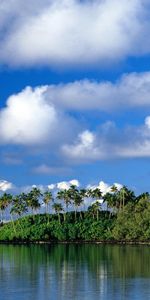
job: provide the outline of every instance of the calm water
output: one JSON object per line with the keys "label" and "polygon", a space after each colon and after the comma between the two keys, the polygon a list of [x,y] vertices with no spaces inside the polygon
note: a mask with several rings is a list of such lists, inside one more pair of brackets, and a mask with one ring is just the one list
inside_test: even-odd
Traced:
{"label": "calm water", "polygon": [[0,300],[52,300],[67,299],[98,300],[122,300],[126,299],[139,300],[146,300],[150,299],[150,247],[146,246],[130,246],[74,245],[37,245],[25,246],[0,245]]}

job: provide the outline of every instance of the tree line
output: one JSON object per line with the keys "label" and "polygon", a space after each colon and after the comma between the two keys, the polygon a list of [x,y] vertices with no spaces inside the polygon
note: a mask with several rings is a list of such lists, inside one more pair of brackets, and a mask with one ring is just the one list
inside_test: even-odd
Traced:
{"label": "tree line", "polygon": [[[29,192],[16,195],[12,195],[8,193],[3,193],[0,197],[0,205],[1,221],[0,240],[5,237],[10,238],[22,237],[22,239],[29,239],[32,235],[32,239],[46,239],[55,238],[59,240],[74,239],[92,240],[95,239],[125,239],[150,238],[150,196],[147,192],[136,196],[134,192],[125,186],[118,190],[115,185],[111,187],[110,191],[105,194],[98,188],[84,189],[80,189],[73,185],[68,189],[59,190],[56,194],[48,190],[43,192],[36,187],[32,188]],[[6,214],[10,216],[10,222],[5,224]],[[91,204],[87,207],[85,204],[88,197]],[[40,232],[41,227],[41,236]],[[3,237],[4,230],[5,232]]]}

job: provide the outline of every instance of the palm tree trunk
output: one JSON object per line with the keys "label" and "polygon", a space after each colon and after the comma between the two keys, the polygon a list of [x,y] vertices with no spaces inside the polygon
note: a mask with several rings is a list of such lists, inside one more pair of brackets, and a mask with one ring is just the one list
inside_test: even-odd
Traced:
{"label": "palm tree trunk", "polygon": [[11,220],[13,229],[15,234],[16,234],[16,229],[14,223],[14,221],[12,215],[11,216]]}
{"label": "palm tree trunk", "polygon": [[124,191],[123,192],[123,212],[124,210],[125,202]]}
{"label": "palm tree trunk", "polygon": [[1,211],[1,221],[3,224],[3,211]]}
{"label": "palm tree trunk", "polygon": [[66,220],[66,212],[64,212],[63,216],[64,218],[64,223]]}
{"label": "palm tree trunk", "polygon": [[97,222],[99,219],[99,211],[97,209]]}
{"label": "palm tree trunk", "polygon": [[61,224],[60,219],[60,214],[58,212],[58,216],[59,224]]}
{"label": "palm tree trunk", "polygon": [[80,218],[82,221],[82,212],[80,210]]}
{"label": "palm tree trunk", "polygon": [[75,222],[77,218],[77,209],[75,205],[74,209],[75,213]]}

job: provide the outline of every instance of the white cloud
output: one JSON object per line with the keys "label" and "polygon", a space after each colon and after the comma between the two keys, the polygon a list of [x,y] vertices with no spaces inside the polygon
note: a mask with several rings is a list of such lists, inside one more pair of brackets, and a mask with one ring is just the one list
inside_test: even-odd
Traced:
{"label": "white cloud", "polygon": [[51,184],[49,185],[48,186],[49,191],[50,190],[54,190],[56,186],[56,184]]}
{"label": "white cloud", "polygon": [[8,190],[10,190],[14,188],[14,185],[11,183],[5,180],[0,180],[0,191],[5,192]]}
{"label": "white cloud", "polygon": [[[91,184],[87,185],[87,189],[93,189],[97,188],[100,189],[101,193],[102,193],[102,197],[107,193],[109,192],[112,193],[111,188],[113,187],[111,186],[116,186],[119,191],[121,189],[123,185],[119,183],[115,183],[111,185],[112,184],[105,183],[104,181],[100,181],[98,184],[92,185]],[[85,198],[84,201],[84,207],[88,208],[89,205],[90,207],[90,205],[95,203],[95,201],[98,201],[101,205],[102,203],[102,208],[105,210],[107,206],[106,203],[103,203],[103,199],[95,199],[93,202],[93,199]]]}
{"label": "white cloud", "polygon": [[[85,162],[103,159],[122,157],[139,157],[150,156],[150,118],[148,115],[144,124],[138,127],[126,127],[119,130],[114,123],[109,121],[100,126],[95,132],[88,129],[86,124],[82,122],[82,116],[86,119],[85,109],[92,109],[98,111],[104,110],[110,112],[114,109],[132,108],[150,108],[150,72],[138,74],[134,73],[125,75],[115,83],[107,82],[96,83],[88,81],[84,81],[61,85],[54,85],[37,87],[34,89],[27,87],[18,94],[10,96],[7,101],[6,106],[0,110],[0,144],[18,144],[32,146],[44,146],[49,153],[49,158],[51,154],[59,156],[61,161],[63,157],[67,158],[67,163]],[[51,166],[44,160],[46,164],[40,164],[33,170],[38,173],[55,173],[64,171],[63,167]],[[19,163],[18,158],[15,153],[14,158],[18,160],[7,159],[9,163]],[[77,110],[84,110],[84,114],[73,114]]]}
{"label": "white cloud", "polygon": [[44,141],[47,137],[49,132],[53,132],[55,124],[56,124],[57,114],[53,106],[47,105],[42,96],[42,95],[46,88],[44,87],[38,88],[33,91],[32,89],[28,87],[20,93],[12,96],[8,99],[7,103],[7,107],[2,110],[0,114],[0,136],[1,140],[7,143],[34,144]]}
{"label": "white cloud", "polygon": [[73,186],[79,187],[80,185],[79,181],[75,179],[69,181],[70,185],[75,185]]}
{"label": "white cloud", "polygon": [[97,188],[100,189],[101,193],[102,191],[102,196],[109,192],[113,192],[111,190],[112,186],[116,186],[119,191],[122,187],[122,184],[118,183],[115,183],[112,185],[109,184],[104,182],[105,181],[101,181],[97,184],[99,185],[88,185],[87,188],[93,189]]}
{"label": "white cloud", "polygon": [[[100,156],[100,148],[97,148],[96,143],[96,136],[91,132],[87,130],[79,134],[77,141],[75,144],[71,145],[66,145],[62,146],[62,151],[66,156],[74,158],[81,160],[85,160],[92,159],[94,160]],[[103,156],[103,153],[102,154]]]}
{"label": "white cloud", "polygon": [[44,143],[51,142],[52,145],[56,141],[61,141],[63,136],[63,140],[69,136],[70,132],[74,132],[75,126],[73,119],[62,112],[57,108],[51,102],[47,103],[45,95],[47,89],[46,85],[42,87],[38,87],[34,89],[30,87],[26,87],[23,91],[18,94],[10,96],[7,101],[7,106],[0,111],[0,143],[20,144],[27,145],[34,145],[38,144],[42,145]]}
{"label": "white cloud", "polygon": [[123,185],[119,183],[115,183],[111,186],[115,186],[119,191],[123,186]]}
{"label": "white cloud", "polygon": [[69,189],[71,185],[76,185],[74,186],[79,187],[80,185],[79,181],[76,179],[75,179],[68,181],[64,181],[53,184],[48,185],[48,189],[52,190],[57,189],[61,190],[68,189]]}
{"label": "white cloud", "polygon": [[[35,6],[31,1],[13,0],[8,1],[1,1],[0,8],[0,24],[1,40],[0,61],[12,65],[33,65],[44,64],[57,66],[62,64],[65,68],[67,65],[94,64],[92,63],[107,64],[113,61],[117,61],[129,55],[140,55],[150,51],[149,38],[149,22],[147,21],[149,16],[148,12],[147,0],[103,0],[87,1],[69,0],[42,0],[37,0]],[[146,20],[146,11],[148,15]]]}
{"label": "white cloud", "polygon": [[62,146],[62,153],[66,156],[67,160],[73,161],[75,163],[87,162],[96,161],[104,159],[122,158],[137,157],[150,157],[150,117],[148,116],[145,120],[144,125],[137,127],[130,127],[122,129],[117,129],[114,124],[108,123],[102,125],[97,132],[83,131],[85,132],[80,133],[75,142],[71,144],[67,144]]}
{"label": "white cloud", "polygon": [[63,181],[56,184],[57,188],[61,190],[65,190],[66,188],[66,190],[70,188],[71,185],[74,185],[78,187],[80,186],[80,184],[78,180],[74,179],[75,180],[67,181]]}
{"label": "white cloud", "polygon": [[[94,82],[86,80],[60,85],[53,85],[37,87],[34,89],[27,87],[19,93],[10,96],[7,101],[6,107],[0,110],[0,143],[17,144],[32,145],[50,142],[52,144],[56,142],[60,143],[73,139],[82,126],[80,119],[76,120],[71,116],[70,112],[91,110],[113,112],[111,111],[119,109],[144,108],[150,108],[150,72],[139,74],[135,73],[124,75],[116,83],[106,82]],[[79,142],[76,145],[72,150],[80,153],[81,156],[85,148],[87,151],[87,158],[89,150],[95,148],[94,152],[94,156],[97,156],[97,147],[95,146],[95,135],[87,130],[84,130],[78,137]]]}
{"label": "white cloud", "polygon": [[66,109],[70,109],[80,111],[96,110],[101,111],[112,112],[118,110],[145,107],[150,107],[150,72],[145,72],[143,73],[135,73],[125,74],[115,82],[113,83],[109,81],[92,81],[88,80],[76,81],[71,83],[56,85],[50,85],[47,90],[47,98],[53,102]]}

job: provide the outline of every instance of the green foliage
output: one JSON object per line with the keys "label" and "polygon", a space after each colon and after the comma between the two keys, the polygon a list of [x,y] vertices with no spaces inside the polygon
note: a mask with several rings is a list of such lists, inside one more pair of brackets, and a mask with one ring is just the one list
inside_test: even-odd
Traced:
{"label": "green foliage", "polygon": [[[125,186],[118,190],[114,185],[111,190],[111,191],[103,196],[103,201],[106,202],[107,210],[103,211],[100,203],[102,198],[102,193],[98,188],[86,191],[85,189],[78,190],[75,186],[71,186],[68,190],[62,190],[57,193],[56,199],[54,199],[52,193],[48,191],[42,194],[40,190],[34,187],[28,194],[23,193],[15,196],[5,193],[0,198],[0,211],[1,215],[0,234],[0,241],[21,241],[25,242],[38,241],[51,241],[55,242],[60,241],[109,241],[113,240],[118,241],[141,241],[150,240],[150,197],[149,193],[144,193],[136,197],[133,191],[131,191]],[[84,197],[89,197],[94,199],[94,201],[88,209],[87,211],[81,211],[80,207],[84,202]],[[9,211],[11,221],[7,223],[3,223],[5,210]],[[43,204],[45,205],[45,214],[37,214],[37,212]],[[69,205],[75,208],[73,212],[68,212]],[[56,214],[50,214],[49,212],[50,206]],[[32,210],[32,215],[29,214]],[[24,216],[27,212],[28,215]]]}
{"label": "green foliage", "polygon": [[118,214],[113,231],[113,235],[116,240],[149,240],[150,238],[150,202],[143,198],[143,199],[138,200],[140,201],[135,205],[132,203],[128,203],[125,207],[123,212],[118,213]]}
{"label": "green foliage", "polygon": [[14,224],[16,230],[14,233],[11,222],[7,223],[0,227],[0,241],[18,241],[16,240],[23,241],[64,241],[87,240],[103,240],[107,239],[108,224],[111,228],[114,220],[110,218],[106,221],[102,215],[102,220],[96,221],[91,217],[81,219],[79,213],[77,213],[77,220],[78,221],[74,222],[74,216],[72,213],[68,213],[66,222],[65,223],[61,217],[62,222],[60,223],[56,215],[50,215],[49,222],[47,224],[47,215],[43,214],[32,216],[27,216],[15,221]]}

